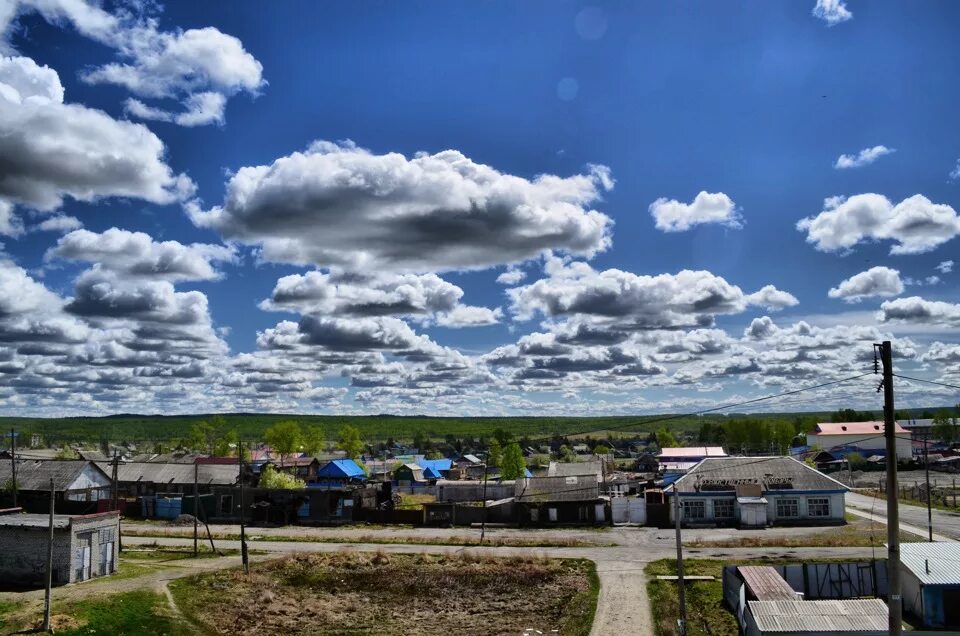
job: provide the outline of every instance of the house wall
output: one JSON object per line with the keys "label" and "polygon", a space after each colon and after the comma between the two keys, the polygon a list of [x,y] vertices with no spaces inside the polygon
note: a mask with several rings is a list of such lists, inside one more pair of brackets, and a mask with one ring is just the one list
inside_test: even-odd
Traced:
{"label": "house wall", "polygon": [[923,609],[922,588],[916,576],[906,567],[901,567],[901,588],[903,608],[906,613],[910,613],[917,617],[923,617]]}
{"label": "house wall", "polygon": [[103,497],[108,497],[112,486],[111,480],[107,477],[92,464],[88,464],[71,484],[66,487],[66,499],[73,501],[95,501]]}
{"label": "house wall", "polygon": [[[48,542],[48,528],[19,528],[0,526],[0,580],[9,584],[27,586],[42,586],[46,580],[46,558]],[[54,585],[61,585],[70,582],[72,558],[70,530],[65,528],[54,530],[53,575]]]}
{"label": "house wall", "polygon": [[[762,494],[768,500],[767,509],[768,523],[776,525],[805,524],[819,524],[828,525],[842,522],[845,517],[845,501],[843,492],[838,493],[832,492],[825,493],[796,491],[785,491],[781,492],[766,492]],[[722,493],[681,493],[681,502],[704,502],[704,517],[700,519],[681,519],[684,525],[711,524],[715,523],[737,525],[740,518],[740,506],[736,502],[736,495],[730,491]],[[829,499],[830,514],[826,517],[810,517],[810,499]],[[777,502],[786,499],[797,499],[798,517],[782,517],[777,514],[778,506]],[[733,517],[717,518],[716,513],[720,501],[733,499]],[[670,497],[670,521],[675,522],[673,501]],[[669,497],[674,496],[668,492]]]}

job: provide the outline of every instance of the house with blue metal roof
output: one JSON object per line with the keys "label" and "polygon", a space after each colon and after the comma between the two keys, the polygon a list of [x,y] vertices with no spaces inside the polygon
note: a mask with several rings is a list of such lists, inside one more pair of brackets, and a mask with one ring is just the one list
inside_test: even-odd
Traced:
{"label": "house with blue metal roof", "polygon": [[342,485],[346,483],[362,481],[366,481],[367,477],[366,473],[361,466],[352,459],[338,459],[330,461],[320,468],[317,472],[317,486],[336,485]]}
{"label": "house with blue metal roof", "polygon": [[428,479],[437,479],[445,477],[452,467],[453,463],[451,459],[446,458],[440,459],[420,459],[416,462],[423,470],[424,477]]}

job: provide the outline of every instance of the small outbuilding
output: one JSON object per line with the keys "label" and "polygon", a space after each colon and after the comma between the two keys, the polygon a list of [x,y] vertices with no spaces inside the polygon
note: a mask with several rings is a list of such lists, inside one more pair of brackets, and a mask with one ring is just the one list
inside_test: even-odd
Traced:
{"label": "small outbuilding", "polygon": [[902,570],[902,593],[904,609],[918,618],[924,627],[945,628],[960,628],[960,543],[935,542],[931,543],[904,543],[900,545]]}
{"label": "small outbuilding", "polygon": [[779,636],[832,636],[838,634],[855,634],[859,636],[885,636],[888,632],[888,607],[881,599],[860,599],[856,600],[759,600],[746,602],[749,609],[746,613],[744,635],[749,636],[763,636],[769,634]]}
{"label": "small outbuilding", "polygon": [[[54,528],[53,545],[53,585],[61,585],[115,573],[117,569],[117,543],[119,536],[119,512],[107,512],[97,514],[73,516],[56,514],[53,519]],[[13,513],[0,515],[0,581],[20,587],[39,586],[45,584],[47,550],[49,538],[49,515],[41,514]]]}

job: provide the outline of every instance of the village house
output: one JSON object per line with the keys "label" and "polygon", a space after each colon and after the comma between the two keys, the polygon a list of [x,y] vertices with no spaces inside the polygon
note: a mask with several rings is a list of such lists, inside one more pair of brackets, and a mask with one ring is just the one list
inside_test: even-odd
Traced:
{"label": "village house", "polygon": [[318,473],[321,463],[317,458],[310,456],[285,456],[282,458],[272,459],[267,461],[260,465],[260,473],[268,465],[272,466],[275,470],[289,474],[307,483],[315,482],[318,478]]}
{"label": "village house", "polygon": [[[53,515],[53,585],[60,585],[82,581],[95,577],[113,574],[117,569],[117,543],[119,536],[119,514],[115,512],[85,515]],[[0,580],[9,585],[24,586],[42,586],[46,579],[46,560],[49,541],[49,515],[12,512],[8,514],[0,514]]]}
{"label": "village house", "polygon": [[576,475],[537,477],[517,480],[515,484],[515,500],[519,525],[543,525],[558,524],[601,525],[607,523],[609,516],[607,512],[609,501],[600,496],[600,483],[593,473]]}
{"label": "village house", "polygon": [[921,626],[933,628],[960,628],[960,543],[901,543],[900,555],[902,578],[902,596],[905,611],[918,618]]}
{"label": "village house", "polygon": [[[819,423],[813,431],[806,434],[808,447],[830,451],[841,450],[848,452],[857,452],[865,458],[877,454],[886,455],[884,431],[884,422],[880,421],[833,423]],[[896,423],[895,430],[897,458],[900,462],[912,460],[913,454],[910,432]]]}
{"label": "village house", "polygon": [[352,483],[361,483],[367,480],[367,475],[363,468],[352,459],[337,459],[328,462],[318,469],[315,475],[315,484],[307,484],[321,487],[331,485],[340,486]]}
{"label": "village house", "polygon": [[684,526],[737,525],[741,527],[764,527],[770,525],[819,525],[842,524],[845,518],[844,496],[848,489],[845,485],[793,458],[792,457],[733,457],[704,459],[665,490],[668,497],[671,523],[674,518],[674,496],[679,493],[682,508],[681,521]]}
{"label": "village house", "polygon": [[[18,460],[16,464],[16,481],[19,507],[32,512],[42,512],[48,509],[50,480],[53,479],[57,510],[62,512],[81,513],[96,511],[96,501],[110,497],[112,483],[109,475],[93,462],[81,460]],[[0,484],[9,484],[12,479],[12,469],[11,462],[0,462]],[[0,494],[0,500],[5,501],[11,498],[9,493]]]}
{"label": "village house", "polygon": [[[238,464],[200,463],[193,464],[140,462],[119,463],[117,470],[118,491],[121,497],[140,497],[144,496],[193,494],[195,478],[199,494],[208,494],[214,486],[231,486],[238,482]],[[108,463],[100,463],[102,471],[111,471],[113,467]]]}

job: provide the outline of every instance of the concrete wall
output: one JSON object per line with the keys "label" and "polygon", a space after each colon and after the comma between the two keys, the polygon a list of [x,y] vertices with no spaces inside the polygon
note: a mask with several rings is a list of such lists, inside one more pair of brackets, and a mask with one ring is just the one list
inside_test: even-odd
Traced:
{"label": "concrete wall", "polygon": [[[46,560],[48,541],[48,529],[44,527],[17,528],[0,526],[0,578],[6,583],[18,586],[43,586],[46,580]],[[72,558],[71,535],[69,529],[59,529],[54,532],[53,579],[55,586],[70,582]]]}

